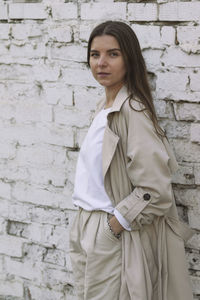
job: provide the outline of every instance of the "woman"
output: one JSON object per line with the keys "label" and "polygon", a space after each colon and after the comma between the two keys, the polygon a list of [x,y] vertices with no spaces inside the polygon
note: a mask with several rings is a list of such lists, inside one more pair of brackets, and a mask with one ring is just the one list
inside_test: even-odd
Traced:
{"label": "woman", "polygon": [[192,300],[192,292],[185,259],[184,242],[191,236],[192,232],[188,227],[179,221],[171,185],[171,175],[177,168],[177,163],[163,131],[158,124],[151,94],[147,79],[147,72],[137,37],[129,26],[122,22],[108,21],[97,26],[91,33],[88,44],[88,63],[94,77],[105,89],[105,96],[99,103],[91,126],[81,148],[77,165],[73,197],[74,205],[79,208],[70,233],[70,253],[77,291],[78,299],[91,300]]}

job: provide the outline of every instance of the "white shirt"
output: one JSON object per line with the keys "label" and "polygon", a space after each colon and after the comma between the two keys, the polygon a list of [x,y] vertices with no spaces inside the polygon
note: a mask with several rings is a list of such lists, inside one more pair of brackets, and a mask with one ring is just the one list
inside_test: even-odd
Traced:
{"label": "white shirt", "polygon": [[79,206],[86,210],[90,211],[95,210],[102,210],[114,214],[122,226],[127,230],[131,230],[129,223],[124,218],[113,206],[112,203],[105,190],[103,181],[102,162],[102,149],[103,139],[105,128],[107,121],[107,115],[111,108],[106,108],[108,109],[103,109],[97,114],[92,123],[81,147],[78,159],[76,171],[74,187],[74,191],[72,196],[75,206]]}

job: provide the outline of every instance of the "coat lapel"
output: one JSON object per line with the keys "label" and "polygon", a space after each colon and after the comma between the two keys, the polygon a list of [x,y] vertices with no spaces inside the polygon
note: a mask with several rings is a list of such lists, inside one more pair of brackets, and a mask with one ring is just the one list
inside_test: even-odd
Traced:
{"label": "coat lapel", "polygon": [[105,176],[109,167],[115,152],[119,139],[119,137],[110,129],[108,125],[107,125],[105,129],[103,141],[102,154],[102,160],[103,176],[105,179]]}
{"label": "coat lapel", "polygon": [[[120,138],[112,131],[110,127],[113,115],[114,112],[119,111],[120,111],[122,105],[127,98],[128,96],[127,90],[126,86],[123,86],[119,91],[117,95],[110,111],[107,116],[107,124],[105,129],[103,141],[102,156],[103,166],[102,164],[103,172],[104,179],[107,172],[113,157],[116,150],[116,148]],[[106,102],[105,98],[99,103],[98,110],[99,112],[104,106]]]}

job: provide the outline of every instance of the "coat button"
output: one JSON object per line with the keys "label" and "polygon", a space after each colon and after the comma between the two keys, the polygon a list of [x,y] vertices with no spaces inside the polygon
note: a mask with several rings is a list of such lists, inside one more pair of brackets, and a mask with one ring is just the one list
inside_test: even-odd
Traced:
{"label": "coat button", "polygon": [[149,193],[145,193],[143,196],[143,199],[146,201],[150,200],[151,197]]}

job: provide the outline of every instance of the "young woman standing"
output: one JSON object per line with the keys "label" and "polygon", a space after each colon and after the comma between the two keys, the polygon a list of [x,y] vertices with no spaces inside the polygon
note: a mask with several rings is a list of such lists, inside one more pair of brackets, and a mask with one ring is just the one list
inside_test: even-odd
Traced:
{"label": "young woman standing", "polygon": [[192,232],[187,226],[179,221],[171,184],[171,175],[177,168],[177,163],[163,131],[158,123],[148,82],[146,67],[137,38],[131,27],[122,22],[108,21],[97,26],[91,33],[88,44],[88,63],[94,77],[105,89],[105,95],[98,104],[93,121],[80,150],[76,173],[73,197],[74,205],[79,208],[70,233],[70,253],[78,299],[91,300],[193,300],[192,292],[185,259],[184,242],[191,236]]}

